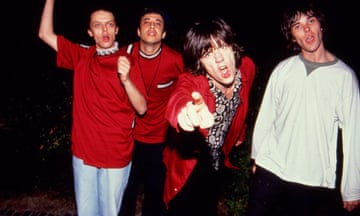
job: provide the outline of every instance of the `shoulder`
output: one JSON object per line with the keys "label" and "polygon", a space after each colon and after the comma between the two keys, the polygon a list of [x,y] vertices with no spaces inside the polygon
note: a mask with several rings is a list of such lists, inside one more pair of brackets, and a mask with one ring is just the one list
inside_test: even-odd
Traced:
{"label": "shoulder", "polygon": [[240,71],[243,81],[248,80],[252,82],[254,79],[256,71],[256,69],[254,61],[250,57],[245,55],[241,58],[241,62],[239,66]]}
{"label": "shoulder", "polygon": [[253,60],[248,56],[246,55],[242,57],[241,60],[240,68],[256,69],[255,68],[255,64]]}
{"label": "shoulder", "polygon": [[297,63],[301,63],[302,61],[299,55],[295,55],[288,57],[282,60],[278,63],[276,67],[281,67],[285,65],[293,64]]}
{"label": "shoulder", "polygon": [[181,55],[180,51],[177,50],[171,47],[164,43],[162,44],[162,48],[164,52],[165,53],[166,53],[170,55],[178,56],[182,56]]}
{"label": "shoulder", "polygon": [[121,52],[125,52],[130,55],[135,55],[133,54],[138,53],[139,48],[138,41],[132,43],[126,44],[120,47],[120,50]]}

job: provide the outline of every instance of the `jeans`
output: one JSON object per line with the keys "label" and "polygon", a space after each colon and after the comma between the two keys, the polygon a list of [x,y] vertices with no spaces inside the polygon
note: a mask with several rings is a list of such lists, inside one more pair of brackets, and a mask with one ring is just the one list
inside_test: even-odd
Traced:
{"label": "jeans", "polygon": [[120,208],[125,188],[127,184],[131,166],[130,162],[126,167],[120,168],[98,168],[84,164],[82,160],[74,156],[73,157],[73,162],[74,184],[77,213],[78,216],[117,216]]}

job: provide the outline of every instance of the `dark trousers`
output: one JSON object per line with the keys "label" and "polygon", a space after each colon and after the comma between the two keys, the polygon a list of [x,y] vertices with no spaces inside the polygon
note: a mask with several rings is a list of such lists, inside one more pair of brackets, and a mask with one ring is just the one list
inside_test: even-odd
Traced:
{"label": "dark trousers", "polygon": [[136,209],[136,203],[140,188],[143,185],[144,198],[142,208],[142,216],[163,216],[165,213],[165,205],[163,201],[163,192],[165,176],[165,167],[163,163],[163,153],[164,143],[154,144],[147,144],[136,141],[133,154],[132,166],[127,187],[125,191],[119,216],[134,216]]}
{"label": "dark trousers", "polygon": [[345,215],[345,211],[342,207],[342,200],[340,194],[337,190],[319,187],[314,187],[283,181],[275,175],[267,170],[257,166],[255,174],[252,177],[249,197],[248,216],[271,216],[275,215],[280,216],[341,216]]}
{"label": "dark trousers", "polygon": [[169,206],[167,213],[167,216],[199,216],[203,215],[210,216],[216,216],[220,192],[222,191],[223,181],[224,180],[223,175],[224,174],[223,170],[217,171],[208,163],[206,158],[205,160],[199,160],[195,168],[184,186],[174,199],[170,201]]}

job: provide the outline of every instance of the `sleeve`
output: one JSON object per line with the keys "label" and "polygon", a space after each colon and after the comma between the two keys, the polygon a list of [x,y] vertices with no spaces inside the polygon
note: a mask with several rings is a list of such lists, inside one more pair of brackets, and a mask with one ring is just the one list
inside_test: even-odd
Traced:
{"label": "sleeve", "polygon": [[276,80],[275,75],[276,67],[270,76],[270,77],[266,85],[265,91],[262,99],[258,113],[256,119],[253,131],[252,139],[251,156],[252,159],[256,159],[257,154],[259,149],[261,149],[272,130],[273,122],[276,117],[276,96],[277,98],[276,91]]}
{"label": "sleeve", "polygon": [[191,95],[192,91],[194,91],[194,87],[190,78],[191,75],[183,73],[179,77],[179,79],[176,85],[176,89],[173,92],[169,99],[165,113],[165,118],[169,121],[170,125],[176,129],[178,132],[179,130],[178,125],[177,116],[181,109],[181,108],[185,106],[187,102],[192,100]]}
{"label": "sleeve", "polygon": [[349,73],[352,75],[347,77],[343,85],[344,90],[341,96],[342,101],[339,104],[339,112],[340,126],[342,129],[343,153],[343,173],[342,177],[341,186],[342,197],[344,201],[360,200],[360,129],[360,100],[358,80],[357,79],[355,73]]}
{"label": "sleeve", "polygon": [[[80,57],[80,48],[81,48],[80,44],[73,43],[65,38],[64,36],[59,35],[57,38],[58,49],[56,61],[58,67],[64,68],[66,69],[73,70]],[[90,49],[85,47],[84,47],[81,49]]]}

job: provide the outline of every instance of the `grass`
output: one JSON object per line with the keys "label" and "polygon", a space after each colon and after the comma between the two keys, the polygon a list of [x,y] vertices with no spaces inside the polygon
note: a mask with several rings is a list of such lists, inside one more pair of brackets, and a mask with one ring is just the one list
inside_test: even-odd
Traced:
{"label": "grass", "polygon": [[[26,193],[4,197],[4,194],[0,198],[0,210],[12,210],[18,212],[38,212],[51,213],[54,215],[62,216],[63,215],[76,215],[75,205],[74,200],[74,196],[70,194],[57,190],[48,190],[46,191],[39,191],[30,193]],[[227,208],[222,199],[218,206],[218,216],[227,216]],[[143,195],[139,195],[138,199],[137,204],[136,216],[141,216],[141,207],[143,199]]]}
{"label": "grass", "polygon": [[27,211],[36,212],[42,212],[51,213],[55,215],[75,215],[75,206],[73,196],[68,195],[63,193],[59,191],[50,190],[48,191],[40,191],[15,195],[7,196],[0,196],[0,210],[13,210],[17,212],[23,212]]}

